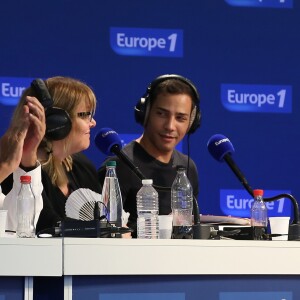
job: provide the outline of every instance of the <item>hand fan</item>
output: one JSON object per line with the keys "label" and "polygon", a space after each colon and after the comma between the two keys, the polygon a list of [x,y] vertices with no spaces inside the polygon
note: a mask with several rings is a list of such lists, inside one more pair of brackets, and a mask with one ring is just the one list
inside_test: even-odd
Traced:
{"label": "hand fan", "polygon": [[93,220],[94,218],[94,212],[95,204],[96,202],[100,203],[102,199],[102,198],[101,194],[95,192],[89,189],[84,188],[80,188],[71,193],[66,202],[65,208],[66,216],[75,219],[86,221]]}

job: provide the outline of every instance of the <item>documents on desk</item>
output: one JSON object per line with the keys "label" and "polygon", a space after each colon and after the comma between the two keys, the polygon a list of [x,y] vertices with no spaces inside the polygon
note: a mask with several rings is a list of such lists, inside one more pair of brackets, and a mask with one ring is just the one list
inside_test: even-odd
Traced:
{"label": "documents on desk", "polygon": [[250,226],[250,219],[246,218],[241,218],[228,216],[224,216],[206,215],[200,215],[200,219],[201,223],[207,223],[219,225],[217,224],[237,225],[244,226]]}
{"label": "documents on desk", "polygon": [[234,239],[247,240],[252,239],[252,234],[250,225],[251,225],[250,219],[246,218],[240,218],[228,216],[203,215],[200,215],[200,221],[203,226],[209,226],[210,230],[210,237],[207,239]]}

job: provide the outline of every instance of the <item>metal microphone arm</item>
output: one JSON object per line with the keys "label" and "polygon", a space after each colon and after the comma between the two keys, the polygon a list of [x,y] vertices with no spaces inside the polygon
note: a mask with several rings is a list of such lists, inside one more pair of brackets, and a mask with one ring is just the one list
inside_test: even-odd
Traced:
{"label": "metal microphone arm", "polygon": [[226,154],[224,157],[224,159],[228,165],[240,181],[243,185],[244,187],[253,198],[253,190],[248,183],[245,177],[239,169],[238,167],[233,160],[230,155],[231,154]]}
{"label": "metal microphone arm", "polygon": [[291,200],[293,205],[293,210],[294,218],[292,224],[289,225],[288,238],[288,240],[300,240],[300,231],[299,212],[299,208],[297,200],[291,195],[289,194],[283,193],[285,194],[281,194],[271,197],[267,198],[263,198],[264,202],[269,202],[278,200],[283,198],[287,198]]}
{"label": "metal microphone arm", "polygon": [[291,195],[289,194],[283,193],[285,194],[280,194],[272,197],[264,198],[263,197],[264,202],[270,202],[278,200],[283,198],[287,198],[291,200],[293,205],[293,209],[294,219],[292,223],[295,224],[299,224],[299,208],[297,200]]}
{"label": "metal microphone arm", "polygon": [[[294,218],[292,223],[289,227],[289,231],[288,238],[290,240],[300,240],[300,229],[299,212],[299,208],[297,200],[296,200],[292,195],[288,194],[283,193],[285,194],[280,194],[272,197],[264,198],[263,197],[264,202],[270,202],[278,200],[283,198],[287,198],[292,201],[293,208],[293,212]],[[246,179],[234,162],[231,157],[230,155],[226,155],[225,154],[224,159],[240,181],[251,196],[253,197],[253,190],[248,183]]]}
{"label": "metal microphone arm", "polygon": [[115,155],[121,159],[121,161],[125,162],[125,163],[137,176],[140,180],[146,179],[146,178],[141,172],[138,168],[138,167],[134,165],[131,161],[121,150],[119,146],[119,145],[116,144],[112,146],[110,151],[115,154]]}

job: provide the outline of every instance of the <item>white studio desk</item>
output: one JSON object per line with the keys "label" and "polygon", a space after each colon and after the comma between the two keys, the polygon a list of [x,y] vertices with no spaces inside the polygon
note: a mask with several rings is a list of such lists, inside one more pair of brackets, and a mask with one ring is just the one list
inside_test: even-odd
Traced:
{"label": "white studio desk", "polygon": [[[24,299],[28,300],[33,298],[33,277],[38,276],[62,276],[62,239],[41,239],[33,238],[23,239],[11,237],[0,237],[0,280],[5,281],[2,285],[7,286],[6,291],[10,294],[10,281],[15,289],[20,289],[19,293],[24,296]],[[14,281],[19,277],[22,282],[22,285],[17,287]]]}
{"label": "white studio desk", "polygon": [[[80,239],[65,238],[63,243],[64,251],[64,275],[161,275],[180,274],[215,275],[238,274],[242,275],[259,274],[295,274],[300,275],[300,241],[277,241],[225,240],[157,240],[122,239]],[[77,263],[80,256],[84,263]],[[251,258],[255,259],[255,265]]]}
{"label": "white studio desk", "polygon": [[[204,240],[149,240],[127,239],[80,239],[65,238],[63,243],[65,284],[64,299],[81,299],[84,295],[89,299],[125,299],[162,299],[183,300],[196,299],[223,300],[243,299],[245,295],[258,289],[263,295],[258,294],[252,299],[287,299],[300,299],[300,243],[296,241]],[[252,289],[246,291],[244,286],[251,282]],[[269,287],[264,290],[265,285]]]}
{"label": "white studio desk", "polygon": [[62,239],[50,238],[52,239],[24,238],[9,238],[4,237],[0,239],[0,276],[62,276]]}
{"label": "white studio desk", "polygon": [[[239,299],[231,295],[226,298],[227,293],[243,292],[246,286],[251,286],[251,290],[270,294],[271,300],[278,299],[271,293],[289,293],[281,295],[281,299],[300,299],[300,243],[296,241],[204,240],[153,240],[119,239],[74,238],[20,239],[12,238],[0,238],[0,278],[7,280],[14,277],[20,277],[25,278],[24,292],[24,299],[33,299],[33,278],[44,277],[46,281],[54,277],[62,281],[63,293],[56,295],[55,299],[91,299],[114,299],[123,300],[125,295],[130,295],[130,299],[162,299],[183,300],[198,299],[202,292],[209,300],[218,299]],[[58,292],[49,284],[52,294]],[[256,294],[255,299],[261,299]],[[264,299],[269,299],[264,295]]]}

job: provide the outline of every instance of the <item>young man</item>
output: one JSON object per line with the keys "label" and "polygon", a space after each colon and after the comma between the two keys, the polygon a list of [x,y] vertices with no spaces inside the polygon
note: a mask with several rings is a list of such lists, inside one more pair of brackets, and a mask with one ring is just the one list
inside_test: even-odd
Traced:
{"label": "young man", "polygon": [[[196,88],[191,81],[179,75],[163,75],[156,78],[148,87],[146,93],[137,104],[135,108],[135,120],[145,128],[142,136],[128,144],[123,148],[122,152],[128,156],[133,163],[147,179],[153,179],[153,184],[159,194],[159,215],[171,214],[171,187],[176,175],[176,166],[183,165],[187,167],[187,173],[193,187],[193,193],[197,200],[198,193],[198,176],[197,169],[194,162],[187,156],[181,153],[175,149],[176,145],[188,134],[193,133],[200,126],[201,114],[199,107],[199,95]],[[137,192],[142,186],[141,180],[129,169],[127,165],[115,157],[110,157],[101,167],[98,172],[101,184],[104,180],[105,174],[105,166],[108,160],[117,160],[117,166],[116,170],[121,190],[124,210],[130,213],[128,224],[135,231],[132,237],[136,237],[136,222],[137,218],[136,201],[136,196]]]}

